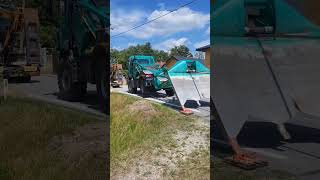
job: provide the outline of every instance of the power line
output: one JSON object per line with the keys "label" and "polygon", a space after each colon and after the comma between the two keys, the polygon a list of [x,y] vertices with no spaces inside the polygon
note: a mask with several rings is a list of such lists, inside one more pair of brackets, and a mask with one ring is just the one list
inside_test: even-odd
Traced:
{"label": "power line", "polygon": [[131,31],[138,28],[150,23],[155,21],[165,16],[178,10],[191,4],[195,2],[196,1],[198,0],[194,0],[192,1],[191,1],[178,7],[178,8],[171,10],[169,12],[162,15],[158,17],[148,21],[142,24],[136,26],[130,29],[117,34],[110,37],[116,37]]}

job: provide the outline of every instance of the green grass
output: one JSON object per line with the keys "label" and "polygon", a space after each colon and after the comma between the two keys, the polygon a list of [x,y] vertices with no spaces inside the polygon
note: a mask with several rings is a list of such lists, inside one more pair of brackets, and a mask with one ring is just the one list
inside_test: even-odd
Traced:
{"label": "green grass", "polygon": [[176,115],[178,114],[170,109],[166,107],[156,104],[152,103],[152,106],[156,109],[156,113],[149,115],[144,112],[130,112],[128,109],[129,106],[138,100],[137,98],[115,93],[111,93],[111,100],[110,133],[111,155],[111,159],[117,161],[117,159],[124,155],[126,155],[127,151],[134,149],[145,142],[151,139],[157,138],[160,133],[169,125],[172,127],[177,126],[177,124],[182,123],[185,117]]}
{"label": "green grass", "polygon": [[186,161],[182,162],[179,163],[177,171],[172,172],[171,177],[175,179],[183,179],[187,180],[200,179],[204,180],[206,179],[210,179],[210,174],[208,173],[208,169],[210,169],[210,163],[209,154],[210,154],[209,150],[203,150],[199,152],[193,152],[190,157],[188,157]]}
{"label": "green grass", "polygon": [[[157,149],[157,156],[164,153],[168,150],[176,148],[176,143],[172,136],[177,130],[184,131],[191,131],[195,129],[195,117],[183,115],[165,106],[143,100],[133,97],[117,93],[111,93],[111,109],[110,128],[111,162],[111,172],[115,172],[115,174],[124,173],[129,169],[139,163],[139,159],[141,158],[152,163],[157,167],[157,162],[152,162],[152,150]],[[206,154],[201,154],[204,156],[194,156],[197,160],[195,162],[190,159],[185,163],[182,162],[181,166],[178,167],[177,172],[165,172],[163,178],[168,178],[181,179],[176,174],[181,175],[188,172],[186,171],[203,176],[208,176],[209,172],[209,149]],[[151,114],[140,111],[138,112],[129,110],[136,101],[144,101],[151,104],[155,112]],[[195,166],[195,163],[203,167],[193,169]],[[208,159],[199,164],[199,161],[204,158]],[[202,171],[198,172],[197,171],[202,168]],[[140,174],[143,176],[149,174]]]}
{"label": "green grass", "polygon": [[106,159],[97,160],[92,157],[84,157],[71,162],[66,160],[60,153],[50,150],[48,147],[53,137],[60,136],[65,136],[72,135],[73,130],[90,123],[96,123],[99,121],[85,113],[68,110],[52,105],[28,99],[11,97],[6,102],[0,101],[0,179],[58,179],[62,180],[67,179],[92,179],[98,176],[106,177],[106,173],[96,173],[106,171]]}

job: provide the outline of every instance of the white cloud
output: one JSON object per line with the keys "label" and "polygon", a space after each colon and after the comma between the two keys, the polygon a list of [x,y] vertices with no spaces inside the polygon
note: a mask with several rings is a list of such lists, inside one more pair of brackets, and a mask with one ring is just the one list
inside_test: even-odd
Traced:
{"label": "white cloud", "polygon": [[195,43],[194,46],[195,48],[199,48],[210,44],[210,40],[208,39],[206,40],[205,40]]}
{"label": "white cloud", "polygon": [[210,26],[209,26],[206,31],[206,34],[210,35]]}
{"label": "white cloud", "polygon": [[128,46],[128,47],[132,46],[136,46],[138,44],[136,43],[130,43],[129,41]]}
{"label": "white cloud", "polygon": [[125,48],[123,48],[119,46],[112,46],[111,50],[112,49],[115,49],[119,51],[123,50]]}
{"label": "white cloud", "polygon": [[185,45],[189,44],[189,40],[187,38],[183,37],[184,38],[176,39],[172,38],[165,41],[159,44],[156,44],[154,47],[157,49],[161,50],[168,51],[172,48],[176,46]]}
{"label": "white cloud", "polygon": [[[135,38],[144,39],[150,38],[154,36],[161,36],[166,35],[168,36],[178,32],[186,32],[206,27],[209,23],[210,15],[195,11],[187,7],[184,7],[157,20],[127,33],[127,35],[135,37]],[[155,10],[150,14],[146,14],[141,11],[136,10],[132,11],[116,10],[111,12],[111,25],[113,28],[112,35],[128,30],[135,26],[148,21],[152,20],[169,12],[170,11],[164,10]]]}
{"label": "white cloud", "polygon": [[111,33],[117,33],[125,31],[131,28],[139,23],[141,23],[142,20],[147,17],[147,14],[146,14],[142,11],[135,10],[131,11],[127,11],[120,9],[115,9],[117,10],[112,10],[110,15],[111,25]]}

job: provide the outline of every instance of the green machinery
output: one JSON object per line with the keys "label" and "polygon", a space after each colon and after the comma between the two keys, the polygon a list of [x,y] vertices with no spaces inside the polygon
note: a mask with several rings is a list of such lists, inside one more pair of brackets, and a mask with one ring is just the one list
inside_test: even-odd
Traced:
{"label": "green machinery", "polygon": [[[165,90],[167,95],[172,96],[175,94],[181,106],[182,110],[181,112],[185,114],[192,114],[192,111],[185,106],[191,101],[196,102],[199,107],[200,106],[210,101],[210,70],[203,64],[199,61],[192,59],[192,60],[188,58],[182,59],[174,64],[170,69],[164,68],[166,67],[161,68],[155,64],[153,56],[131,56],[128,61],[128,89],[130,93],[137,93],[137,88],[140,88],[142,95],[144,95],[149,92],[156,91],[163,89]],[[200,102],[206,102],[201,104]]]}
{"label": "green machinery", "polygon": [[172,96],[174,95],[174,91],[172,86],[169,80],[164,73],[164,69],[156,65],[153,56],[147,56],[138,55],[134,56],[130,56],[128,60],[128,89],[130,93],[137,93],[137,88],[140,88],[140,91],[142,95],[146,95],[150,92],[154,92],[163,89],[166,91],[167,95]]}
{"label": "green machinery", "polygon": [[[213,3],[211,42],[213,46],[212,57],[213,61],[211,94],[214,118],[213,123],[213,141],[231,146],[235,155],[227,161],[245,168],[254,168],[265,165],[266,163],[250,153],[243,151],[243,146],[248,147],[241,142],[251,143],[255,145],[263,143],[266,137],[253,135],[245,139],[241,139],[252,128],[259,132],[257,124],[262,125],[269,125],[269,130],[273,129],[277,131],[282,140],[289,140],[294,133],[290,127],[320,129],[320,110],[319,106],[320,98],[319,92],[320,88],[320,63],[319,59],[320,53],[320,28],[318,22],[320,16],[313,16],[303,8],[316,3],[315,0],[302,1],[286,0],[218,0]],[[265,132],[263,136],[269,136]]]}
{"label": "green machinery", "polygon": [[109,19],[109,6],[105,0],[64,0],[60,2],[61,17],[63,17],[63,21],[60,27],[58,38],[59,40],[59,53],[60,51],[58,74],[59,96],[64,99],[73,101],[81,99],[86,93],[87,83],[96,84],[98,94],[99,94],[102,105],[106,108],[109,91],[108,75],[109,67],[107,63],[109,63],[109,28],[110,24]]}

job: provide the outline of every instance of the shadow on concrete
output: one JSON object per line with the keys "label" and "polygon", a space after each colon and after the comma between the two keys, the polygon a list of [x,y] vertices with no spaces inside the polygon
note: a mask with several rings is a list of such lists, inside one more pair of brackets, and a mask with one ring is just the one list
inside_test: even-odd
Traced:
{"label": "shadow on concrete", "polygon": [[76,101],[68,101],[63,99],[59,97],[59,93],[58,92],[46,94],[44,95],[52,95],[56,97],[56,99],[62,100],[63,101],[75,103],[79,103],[80,105],[84,105],[88,108],[98,111],[102,113],[107,114],[106,109],[103,109],[105,108],[101,106],[98,94],[96,91],[87,91],[87,94],[83,98]]}
{"label": "shadow on concrete", "polygon": [[27,84],[40,83],[40,81],[36,80],[31,80],[28,82],[26,82],[20,79],[16,78],[12,78],[8,80],[8,83],[13,84]]}
{"label": "shadow on concrete", "polygon": [[[284,124],[287,130],[291,137],[291,138],[287,140],[283,139],[283,138],[279,132],[276,124],[268,122],[246,122],[237,137],[238,142],[241,147],[246,148],[254,148],[271,149],[283,152],[289,150],[304,155],[318,159],[320,159],[320,156],[316,153],[312,153],[311,150],[304,146],[304,144],[309,143],[318,144],[320,147],[320,129],[312,128],[289,124]],[[222,158],[228,156],[230,156],[233,152],[229,144],[227,139],[223,140],[218,139],[212,135],[215,130],[214,126],[211,126],[211,142],[212,146],[211,151],[214,155]],[[298,147],[291,147],[291,144],[294,144]],[[285,146],[285,149],[281,148]]]}

